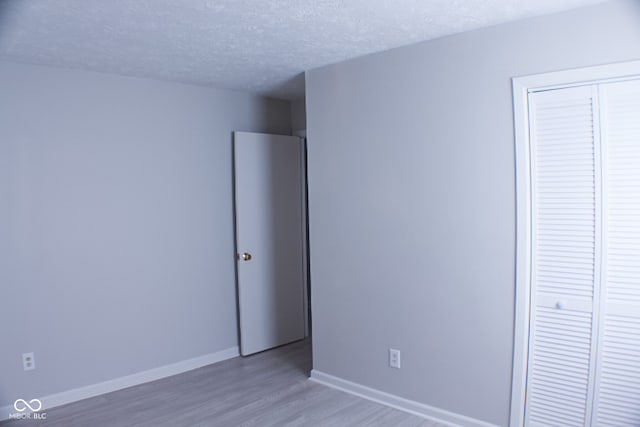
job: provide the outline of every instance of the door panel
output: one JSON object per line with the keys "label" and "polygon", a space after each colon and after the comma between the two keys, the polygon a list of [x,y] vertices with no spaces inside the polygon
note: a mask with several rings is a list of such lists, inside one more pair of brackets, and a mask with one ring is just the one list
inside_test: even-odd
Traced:
{"label": "door panel", "polygon": [[594,425],[622,427],[640,425],[640,104],[640,81],[600,85],[600,90],[603,143],[603,221],[605,229],[603,236],[603,271],[604,295],[600,307],[603,317],[599,335],[598,369],[596,373],[594,416]]}
{"label": "door panel", "polygon": [[236,132],[234,138],[236,232],[239,313],[241,355],[248,355],[304,338],[304,269],[303,172],[302,168],[303,140],[298,137]]}
{"label": "door panel", "polygon": [[593,87],[582,87],[530,94],[531,158],[532,182],[532,277],[528,375],[525,411],[525,426],[581,427],[589,424],[589,407],[590,373],[592,366],[592,337],[594,288],[597,274],[596,260],[598,232],[595,215],[598,205],[597,189],[594,180],[596,158],[593,116]]}

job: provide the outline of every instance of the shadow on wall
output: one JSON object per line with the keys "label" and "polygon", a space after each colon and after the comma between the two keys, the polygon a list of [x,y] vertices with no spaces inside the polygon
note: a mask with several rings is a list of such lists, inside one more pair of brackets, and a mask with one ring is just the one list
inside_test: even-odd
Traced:
{"label": "shadow on wall", "polygon": [[291,100],[303,98],[305,93],[305,73],[301,72],[294,77],[284,81],[283,82],[272,87],[270,91],[264,95],[271,96],[271,94],[278,94],[277,97],[280,98],[284,97],[285,98]]}
{"label": "shadow on wall", "polygon": [[20,2],[0,1],[0,60],[12,53],[13,47],[15,41],[8,37],[8,34],[6,30],[8,27],[7,22],[15,21],[19,11],[15,5]]}

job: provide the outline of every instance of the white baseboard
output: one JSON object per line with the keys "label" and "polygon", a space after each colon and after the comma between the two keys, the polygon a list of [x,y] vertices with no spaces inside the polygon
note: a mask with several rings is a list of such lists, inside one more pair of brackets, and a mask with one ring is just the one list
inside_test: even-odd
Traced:
{"label": "white baseboard", "polygon": [[[239,356],[239,349],[237,346],[225,350],[186,360],[103,382],[65,391],[38,398],[42,404],[42,411],[55,407],[100,395],[171,376]],[[16,412],[12,405],[0,407],[0,421],[8,419],[11,414]],[[29,400],[33,398],[32,396],[24,396],[25,400]]]}
{"label": "white baseboard", "polygon": [[378,403],[406,412],[434,421],[452,426],[477,427],[496,427],[495,425],[469,417],[451,412],[410,400],[333,376],[314,369],[311,372],[310,380]]}

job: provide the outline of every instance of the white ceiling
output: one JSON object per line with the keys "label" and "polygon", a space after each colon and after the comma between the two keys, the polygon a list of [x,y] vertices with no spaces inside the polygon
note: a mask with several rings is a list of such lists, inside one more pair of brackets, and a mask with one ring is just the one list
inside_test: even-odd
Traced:
{"label": "white ceiling", "polygon": [[517,19],[569,9],[602,1],[598,0],[0,0],[0,59],[72,68],[244,90],[282,98],[294,99],[304,96],[304,85],[302,74],[305,70],[386,49]]}

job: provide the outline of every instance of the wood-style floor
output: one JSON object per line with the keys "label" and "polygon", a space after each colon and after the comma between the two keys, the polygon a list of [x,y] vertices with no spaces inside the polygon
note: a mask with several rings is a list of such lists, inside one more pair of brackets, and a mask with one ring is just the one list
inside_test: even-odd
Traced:
{"label": "wood-style floor", "polygon": [[245,358],[239,357],[167,378],[47,410],[47,421],[14,420],[2,423],[2,427],[52,426],[57,427],[102,427],[135,426],[139,427],[218,426],[363,426],[441,427],[445,426],[331,388],[308,381],[311,364],[310,342],[306,340]]}

